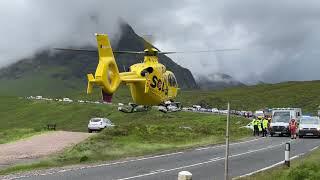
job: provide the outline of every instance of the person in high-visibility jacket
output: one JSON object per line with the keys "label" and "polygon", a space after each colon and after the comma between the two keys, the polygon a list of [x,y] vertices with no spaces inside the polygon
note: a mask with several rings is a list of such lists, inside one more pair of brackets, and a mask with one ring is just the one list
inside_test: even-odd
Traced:
{"label": "person in high-visibility jacket", "polygon": [[259,129],[258,137],[261,131],[262,134],[262,117],[258,117],[258,124],[257,122],[258,126],[258,131]]}
{"label": "person in high-visibility jacket", "polygon": [[254,118],[252,122],[253,128],[254,126],[253,134],[254,136],[258,135],[259,136],[258,120]]}
{"label": "person in high-visibility jacket", "polygon": [[267,118],[264,118],[262,121],[262,126],[263,130],[262,134],[263,132],[263,137],[266,136],[267,136],[267,132],[269,121],[268,122]]}

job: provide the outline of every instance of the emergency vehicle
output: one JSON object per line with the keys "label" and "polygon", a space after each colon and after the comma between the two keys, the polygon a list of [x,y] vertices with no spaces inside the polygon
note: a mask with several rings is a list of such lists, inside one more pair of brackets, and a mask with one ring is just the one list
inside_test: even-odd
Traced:
{"label": "emergency vehicle", "polygon": [[298,124],[302,115],[301,108],[273,108],[272,111],[272,119],[270,125],[270,135],[272,136],[276,134],[280,136],[285,135],[290,135],[289,127],[289,123],[291,119],[295,119]]}

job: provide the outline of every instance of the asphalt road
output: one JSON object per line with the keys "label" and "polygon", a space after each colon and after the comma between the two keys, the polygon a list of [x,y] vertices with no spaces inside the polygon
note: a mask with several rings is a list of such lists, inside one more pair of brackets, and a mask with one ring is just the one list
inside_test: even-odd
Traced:
{"label": "asphalt road", "polygon": [[[64,170],[52,173],[46,173],[36,176],[20,177],[20,179],[53,180],[68,180],[72,179],[83,180],[96,180],[100,179],[109,180],[121,180],[140,179],[144,180],[148,179],[157,180],[176,180],[178,172],[185,170],[190,171],[193,175],[193,180],[211,180],[215,179],[219,180],[224,178],[224,161],[225,145],[216,146],[194,149],[192,150],[157,156],[153,156],[125,161],[114,162],[114,163],[83,167],[71,170]],[[292,140],[287,137],[268,137],[266,138],[259,138],[244,142],[231,144],[230,149],[229,173],[231,177],[234,177],[246,174],[274,164],[284,160],[284,147],[286,142],[291,142],[291,157],[310,151],[320,145],[320,139],[308,138]]]}

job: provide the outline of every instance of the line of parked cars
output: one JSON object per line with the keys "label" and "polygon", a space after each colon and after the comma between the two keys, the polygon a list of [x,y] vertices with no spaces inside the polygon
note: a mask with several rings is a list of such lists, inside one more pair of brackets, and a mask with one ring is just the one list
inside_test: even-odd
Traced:
{"label": "line of parked cars", "polygon": [[[213,113],[220,114],[227,114],[228,112],[228,110],[215,108],[206,108],[202,107],[199,105],[194,105],[191,107],[185,107],[181,109],[184,111],[201,112]],[[252,111],[242,111],[234,110],[230,110],[230,114],[242,116],[248,117],[248,118],[253,116],[253,115]]]}

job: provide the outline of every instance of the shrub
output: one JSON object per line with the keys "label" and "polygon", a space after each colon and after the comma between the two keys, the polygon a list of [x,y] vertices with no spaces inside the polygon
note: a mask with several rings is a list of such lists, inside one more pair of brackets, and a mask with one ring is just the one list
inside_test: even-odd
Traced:
{"label": "shrub", "polygon": [[320,170],[320,164],[312,162],[313,163],[304,163],[290,170],[289,174],[288,175],[288,179],[293,180],[316,180],[320,179],[320,173],[319,168]]}

